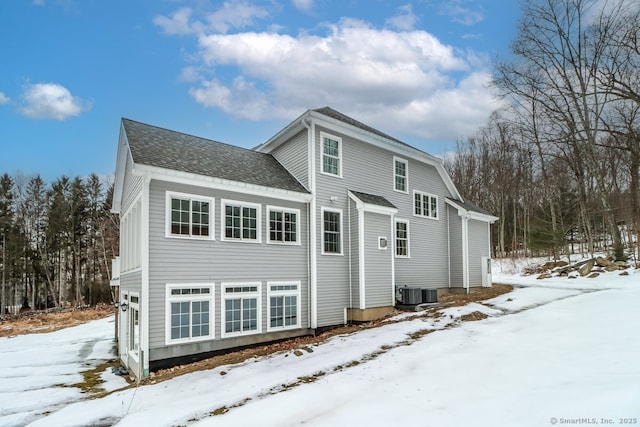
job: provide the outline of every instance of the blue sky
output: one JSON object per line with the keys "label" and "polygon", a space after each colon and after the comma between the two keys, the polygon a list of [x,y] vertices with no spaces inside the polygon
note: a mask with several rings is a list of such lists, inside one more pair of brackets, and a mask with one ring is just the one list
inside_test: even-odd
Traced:
{"label": "blue sky", "polygon": [[455,150],[455,141],[472,133],[500,105],[487,86],[496,57],[507,57],[519,15],[519,2],[491,0],[415,0],[411,2],[384,0],[238,0],[218,1],[196,0],[1,0],[0,9],[0,173],[41,174],[46,181],[65,175],[113,175],[120,117],[127,118],[248,148],[258,145],[308,109],[329,106],[435,155]]}

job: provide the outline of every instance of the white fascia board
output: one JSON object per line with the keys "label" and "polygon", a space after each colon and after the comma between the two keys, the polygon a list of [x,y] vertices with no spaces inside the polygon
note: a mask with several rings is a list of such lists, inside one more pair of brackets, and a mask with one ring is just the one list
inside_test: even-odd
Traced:
{"label": "white fascia board", "polygon": [[114,191],[111,212],[114,213],[120,213],[122,206],[122,198],[124,187],[124,178],[126,170],[127,158],[132,159],[126,134],[124,127],[121,122],[120,133],[118,143],[115,174]]}
{"label": "white fascia board", "polygon": [[490,223],[494,223],[496,221],[500,219],[494,216],[468,210],[451,200],[445,198],[445,203],[457,209],[459,216]]}
{"label": "white fascia board", "polygon": [[310,110],[308,110],[301,115],[280,131],[265,142],[253,148],[254,151],[269,153],[291,137],[306,127],[303,123],[304,119],[309,116]]}
{"label": "white fascia board", "polygon": [[347,191],[349,196],[356,204],[356,208],[365,212],[376,213],[384,215],[393,215],[397,213],[399,209],[395,208],[387,207],[363,202],[355,195],[351,191]]}
{"label": "white fascia board", "polygon": [[314,197],[310,194],[292,191],[234,181],[168,169],[152,166],[139,164],[134,166],[134,175],[147,176],[153,179],[208,188],[229,191],[246,194],[273,198],[282,200],[307,203]]}

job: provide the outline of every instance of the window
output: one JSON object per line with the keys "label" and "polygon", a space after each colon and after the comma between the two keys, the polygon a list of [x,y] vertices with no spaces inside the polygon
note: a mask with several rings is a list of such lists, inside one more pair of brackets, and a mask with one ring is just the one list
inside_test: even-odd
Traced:
{"label": "window", "polygon": [[322,173],[337,176],[341,176],[341,162],[342,142],[341,138],[329,135],[322,132],[320,135],[322,143]]}
{"label": "window", "polygon": [[268,283],[268,293],[269,309],[268,330],[296,328],[300,326],[300,286],[299,282],[292,282],[290,283]]}
{"label": "window", "polygon": [[212,226],[213,220],[212,216],[214,202],[213,198],[193,196],[185,194],[167,192],[167,236],[178,237],[213,238]]}
{"label": "window", "polygon": [[322,231],[323,239],[322,254],[335,254],[342,255],[342,210],[322,208]]}
{"label": "window", "polygon": [[408,186],[407,182],[408,176],[408,163],[406,160],[394,157],[394,190],[406,193],[408,192]]}
{"label": "window", "polygon": [[435,219],[439,218],[438,217],[438,207],[437,196],[422,192],[414,190],[414,215],[424,217]]}
{"label": "window", "polygon": [[167,315],[168,319],[166,339],[167,344],[181,342],[209,339],[213,337],[213,328],[212,324],[213,312],[213,291],[210,285],[205,286],[199,285],[169,285],[167,288]]}
{"label": "window", "polygon": [[396,257],[409,257],[409,222],[404,220],[395,220],[395,239]]}
{"label": "window", "polygon": [[269,206],[267,209],[269,218],[269,226],[268,243],[299,244],[299,237],[298,223],[300,215],[300,210],[273,207]]}
{"label": "window", "polygon": [[223,222],[223,240],[234,240],[243,241],[260,242],[260,220],[261,206],[257,204],[242,202],[223,200],[222,205],[224,221]]}
{"label": "window", "polygon": [[222,327],[222,336],[231,336],[235,335],[257,333],[261,332],[260,301],[260,283],[242,284],[222,284],[223,291],[222,312],[223,312]]}

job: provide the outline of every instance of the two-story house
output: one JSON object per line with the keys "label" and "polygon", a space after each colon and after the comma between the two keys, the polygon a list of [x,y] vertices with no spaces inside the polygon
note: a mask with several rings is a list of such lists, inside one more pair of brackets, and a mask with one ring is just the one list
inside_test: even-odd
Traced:
{"label": "two-story house", "polygon": [[147,376],[150,369],[227,349],[309,334],[320,328],[384,316],[395,307],[397,287],[469,291],[472,286],[490,286],[490,224],[498,219],[463,199],[444,169],[441,160],[327,107],[305,112],[268,141],[249,150],[128,120],[122,120],[118,149],[113,210],[121,217],[120,257],[113,284],[119,286],[120,320],[118,330],[120,360],[138,378]]}

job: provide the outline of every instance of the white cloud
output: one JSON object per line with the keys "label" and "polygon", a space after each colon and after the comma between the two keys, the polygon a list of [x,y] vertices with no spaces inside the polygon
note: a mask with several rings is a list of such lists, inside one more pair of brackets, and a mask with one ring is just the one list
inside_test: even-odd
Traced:
{"label": "white cloud", "polygon": [[9,97],[4,94],[5,93],[0,92],[0,105],[7,104],[11,101]]}
{"label": "white cloud", "polygon": [[83,111],[87,111],[91,108],[91,104],[77,97],[72,96],[69,90],[59,84],[51,83],[38,83],[34,84],[28,84],[22,94],[22,98],[23,106],[18,110],[27,117],[42,119],[49,119],[64,120],[70,117],[77,116]]}
{"label": "white cloud", "polygon": [[298,9],[304,11],[309,11],[313,8],[314,0],[292,0],[293,5]]}
{"label": "white cloud", "polygon": [[474,0],[445,0],[440,5],[439,14],[449,16],[453,22],[469,26],[475,24],[484,20],[484,14],[480,5],[476,5],[474,8],[473,5],[467,6],[470,3],[474,3]]}
{"label": "white cloud", "polygon": [[[386,131],[404,135],[410,134],[433,139],[456,139],[472,133],[488,119],[490,113],[500,105],[488,87],[491,77],[488,70],[492,66],[487,58],[472,51],[461,51],[444,44],[428,32],[414,29],[401,30],[393,29],[400,27],[411,28],[415,21],[411,5],[400,7],[396,16],[387,21],[388,28],[380,29],[360,20],[343,19],[333,24],[322,24],[314,34],[303,31],[293,35],[280,33],[273,27],[262,32],[244,31],[227,32],[231,19],[222,18],[226,5],[214,13],[224,25],[212,25],[211,14],[199,13],[204,20],[196,21],[195,12],[183,13],[188,18],[181,21],[174,18],[173,34],[180,34],[191,31],[197,38],[198,48],[179,78],[191,84],[189,92],[196,102],[208,108],[215,108],[235,116],[252,120],[289,119],[308,109],[328,105]],[[261,15],[254,13],[238,14],[232,26],[241,27]],[[195,22],[207,21],[200,32],[192,31]],[[405,15],[405,20],[392,20]]]}
{"label": "white cloud", "polygon": [[398,8],[397,14],[390,18],[386,20],[387,25],[394,28],[405,31],[413,30],[417,22],[418,18],[413,12],[411,3]]}
{"label": "white cloud", "polygon": [[268,16],[268,12],[263,8],[252,4],[244,0],[232,0],[223,3],[221,7],[213,12],[204,14],[203,19],[193,19],[194,10],[188,7],[179,9],[168,17],[164,16],[156,16],[153,20],[154,24],[162,28],[165,33],[170,35],[202,34],[207,31],[221,33],[226,33],[233,29],[244,28],[252,26],[256,19],[263,19]]}
{"label": "white cloud", "polygon": [[[377,29],[357,20],[344,20],[335,25],[330,25],[325,36],[302,34],[297,36],[269,33],[213,34],[199,37],[200,55],[205,66],[218,70],[226,67],[237,68],[239,73],[227,84],[220,77],[210,80],[202,79],[201,84],[189,91],[196,101],[207,107],[218,108],[231,114],[254,120],[292,117],[309,108],[330,105],[387,130],[411,133],[428,138],[455,138],[474,131],[498,104],[487,87],[491,76],[486,72],[470,72],[471,68],[479,65],[481,58],[473,53],[461,54],[424,31],[397,32]],[[450,72],[462,74],[463,78],[457,80],[449,76]]]}

